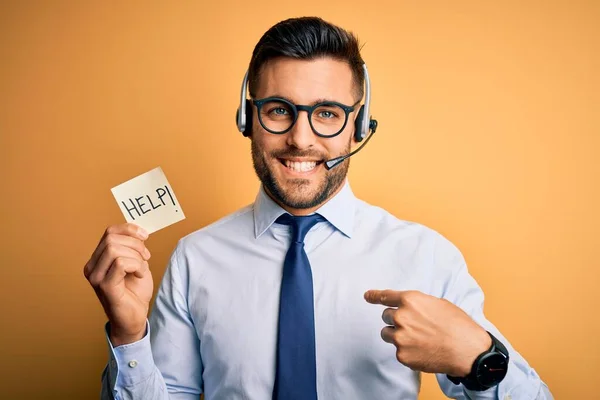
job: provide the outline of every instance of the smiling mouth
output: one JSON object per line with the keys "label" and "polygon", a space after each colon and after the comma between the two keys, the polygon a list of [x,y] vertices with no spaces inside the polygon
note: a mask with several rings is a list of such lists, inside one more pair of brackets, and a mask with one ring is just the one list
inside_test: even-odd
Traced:
{"label": "smiling mouth", "polygon": [[303,161],[301,162],[282,159],[278,159],[281,163],[289,169],[295,172],[308,172],[313,170],[319,165],[324,162],[322,160],[314,161]]}

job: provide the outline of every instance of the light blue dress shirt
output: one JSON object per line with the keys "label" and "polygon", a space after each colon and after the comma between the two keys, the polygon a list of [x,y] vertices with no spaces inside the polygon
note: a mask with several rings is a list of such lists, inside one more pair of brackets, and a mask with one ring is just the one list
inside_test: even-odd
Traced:
{"label": "light blue dress shirt", "polygon": [[[109,362],[102,375],[102,399],[198,399],[202,391],[207,399],[271,400],[275,371],[278,306],[283,263],[290,241],[289,227],[273,223],[285,211],[268,197],[261,186],[254,203],[181,239],[173,252],[157,293],[145,337],[138,342],[113,348],[109,341]],[[311,263],[314,282],[318,397],[322,400],[351,399],[417,399],[420,386],[420,375],[397,361],[394,346],[381,340],[383,306],[366,303],[363,296],[368,289],[416,290],[452,301],[505,344],[510,353],[509,373],[499,386],[484,392],[471,392],[451,382],[442,374],[436,375],[440,388],[451,399],[500,399],[525,400],[554,398],[539,376],[483,314],[483,293],[471,275],[459,250],[440,234],[420,224],[400,220],[384,210],[355,198],[347,180],[342,190],[317,211],[327,219],[311,229],[305,240],[305,248]]]}

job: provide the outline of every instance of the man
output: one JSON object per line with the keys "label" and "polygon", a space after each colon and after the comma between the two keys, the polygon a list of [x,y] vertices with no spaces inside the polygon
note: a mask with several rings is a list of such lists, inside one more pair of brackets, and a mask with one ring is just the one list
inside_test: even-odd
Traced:
{"label": "man", "polygon": [[483,293],[469,274],[461,253],[444,237],[422,225],[401,221],[383,210],[355,198],[347,181],[348,159],[329,169],[324,162],[346,154],[362,138],[361,108],[366,74],[355,36],[316,17],[284,20],[267,31],[255,47],[247,75],[250,99],[239,111],[240,130],[250,137],[254,168],[262,183],[254,203],[180,240],[170,259],[148,320],[153,284],[148,265],[150,254],[144,243],[149,235],[133,224],[109,226],[83,272],[95,290],[109,319],[106,327],[110,359],[102,380],[102,399],[196,399],[203,392],[207,399],[417,399],[421,372],[436,373],[440,388],[449,397],[463,399],[552,399],[552,395],[536,373],[483,314]]}

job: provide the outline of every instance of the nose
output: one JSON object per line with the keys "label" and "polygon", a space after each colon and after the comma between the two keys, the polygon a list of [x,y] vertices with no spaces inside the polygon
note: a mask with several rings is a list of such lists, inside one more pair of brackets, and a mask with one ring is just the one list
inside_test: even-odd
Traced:
{"label": "nose", "polygon": [[298,115],[298,119],[292,128],[288,133],[287,138],[287,145],[295,147],[299,149],[304,149],[309,148],[313,146],[316,140],[316,136],[312,130],[310,124],[308,117],[308,113],[305,111],[300,111]]}

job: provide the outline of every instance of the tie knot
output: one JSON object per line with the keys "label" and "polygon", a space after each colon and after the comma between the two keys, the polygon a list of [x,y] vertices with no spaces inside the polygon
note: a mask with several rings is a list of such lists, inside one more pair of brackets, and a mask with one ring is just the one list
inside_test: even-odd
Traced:
{"label": "tie knot", "polygon": [[277,218],[276,222],[281,224],[288,225],[292,226],[292,241],[294,242],[303,243],[306,235],[311,228],[317,223],[325,220],[325,218],[318,214],[314,214],[306,216],[293,216],[286,213]]}

